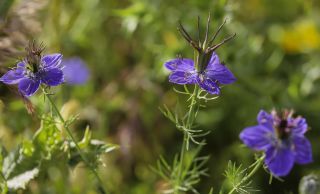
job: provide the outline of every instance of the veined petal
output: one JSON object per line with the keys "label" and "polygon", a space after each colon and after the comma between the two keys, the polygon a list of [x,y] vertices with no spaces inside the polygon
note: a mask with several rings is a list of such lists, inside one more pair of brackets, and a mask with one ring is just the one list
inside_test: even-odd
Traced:
{"label": "veined petal", "polygon": [[217,80],[222,84],[230,84],[236,81],[236,79],[232,72],[228,69],[225,65],[221,64],[218,56],[216,53],[213,53],[209,63],[205,71],[206,76],[211,77],[209,78]]}
{"label": "veined petal", "polygon": [[201,74],[200,73],[197,77],[197,82],[200,87],[204,90],[211,94],[218,95],[220,94],[220,88],[218,84],[217,85],[216,80],[213,80],[208,77],[205,76]]}
{"label": "veined petal", "polygon": [[294,154],[290,148],[289,146],[283,146],[281,147],[270,147],[266,152],[266,156],[265,163],[272,174],[273,174],[280,177],[280,176],[284,176],[288,175],[292,168],[294,164],[295,159]]}
{"label": "veined petal", "polygon": [[48,68],[59,68],[60,66],[60,64],[62,60],[62,55],[58,53],[54,53],[56,54],[52,54],[43,56],[41,60],[42,60],[43,68],[47,69]]}
{"label": "veined petal", "polygon": [[292,133],[296,135],[302,135],[307,131],[308,127],[306,120],[307,119],[305,119],[301,117],[296,117],[298,118],[294,118],[291,122],[290,120],[289,125],[294,126],[291,129]]}
{"label": "veined petal", "polygon": [[38,89],[40,84],[40,80],[36,79],[24,78],[20,80],[19,85],[19,90],[23,95],[28,96],[32,96]]}
{"label": "veined petal", "polygon": [[256,126],[248,127],[243,130],[240,134],[240,138],[243,142],[246,145],[250,148],[256,150],[267,150],[271,145],[274,133],[271,133],[269,129],[262,125],[258,125]]}
{"label": "veined petal", "polygon": [[294,145],[295,161],[296,163],[301,164],[306,164],[312,162],[312,150],[311,145],[308,139],[302,136],[293,136],[292,139]]}
{"label": "veined petal", "polygon": [[64,82],[63,74],[62,70],[58,68],[52,68],[48,69],[44,70],[46,71],[40,72],[41,81],[47,85],[52,86],[56,86]]}
{"label": "veined petal", "polygon": [[195,69],[194,65],[194,61],[190,59],[184,58],[178,58],[176,59],[170,60],[165,63],[164,65],[168,70],[173,71],[194,71]]}
{"label": "veined petal", "polygon": [[19,62],[16,69],[10,70],[0,78],[0,82],[1,81],[6,84],[18,84],[22,78],[24,78],[25,67],[25,63],[23,62]]}
{"label": "veined petal", "polygon": [[258,112],[257,120],[259,124],[264,126],[271,131],[274,131],[273,124],[273,119],[272,115],[263,110],[260,110],[259,114]]}
{"label": "veined petal", "polygon": [[17,69],[21,68],[19,69],[24,70],[25,70],[26,63],[23,61],[19,62],[17,65]]}
{"label": "veined petal", "polygon": [[213,52],[211,58],[207,67],[207,69],[211,69],[215,67],[214,66],[221,64],[220,61],[220,60],[218,56],[215,52]]}
{"label": "veined petal", "polygon": [[169,77],[169,81],[173,83],[180,84],[193,84],[197,83],[196,79],[197,77],[197,73],[194,71],[175,71],[171,73]]}
{"label": "veined petal", "polygon": [[15,70],[10,70],[0,78],[0,82],[1,81],[6,84],[18,84],[23,77],[24,79],[24,75],[18,71],[16,70],[18,69],[13,69]]}

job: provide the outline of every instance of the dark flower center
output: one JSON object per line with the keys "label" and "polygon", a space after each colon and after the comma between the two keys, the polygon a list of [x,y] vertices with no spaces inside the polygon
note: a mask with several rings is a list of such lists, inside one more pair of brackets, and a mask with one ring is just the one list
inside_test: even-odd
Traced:
{"label": "dark flower center", "polygon": [[288,125],[288,121],[285,119],[281,119],[281,120],[276,127],[278,137],[283,140],[286,139],[288,139],[289,136],[291,131],[290,127]]}
{"label": "dark flower center", "polygon": [[40,69],[42,54],[44,48],[43,44],[39,44],[39,45],[34,41],[33,41],[29,43],[29,45],[25,48],[27,54],[26,55],[26,61],[28,64],[30,68],[30,69],[33,73],[37,73]]}

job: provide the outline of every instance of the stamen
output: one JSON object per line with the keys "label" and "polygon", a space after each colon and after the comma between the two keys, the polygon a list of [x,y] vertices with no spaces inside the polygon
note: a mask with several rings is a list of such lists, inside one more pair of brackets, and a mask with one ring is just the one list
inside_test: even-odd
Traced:
{"label": "stamen", "polygon": [[198,42],[200,48],[201,46],[201,40],[200,33],[201,35],[200,30],[200,16],[198,16],[197,24],[198,32]]}
{"label": "stamen", "polygon": [[229,37],[224,39],[223,41],[218,44],[213,46],[214,47],[209,47],[206,51],[206,53],[208,53],[212,52],[224,44],[233,39],[236,35],[236,33],[232,34],[234,35],[229,36]]}
{"label": "stamen", "polygon": [[205,38],[203,45],[203,48],[205,48],[208,37],[209,31],[209,27],[211,19],[211,14],[210,11],[208,16],[206,29]]}
{"label": "stamen", "polygon": [[221,30],[224,25],[226,24],[227,18],[226,18],[222,24],[221,24],[216,32],[209,42],[208,45],[212,45],[213,42]]}
{"label": "stamen", "polygon": [[180,21],[179,20],[179,25],[178,30],[180,33],[192,46],[193,47],[199,52],[201,52],[201,49],[197,44],[186,31],[182,25]]}

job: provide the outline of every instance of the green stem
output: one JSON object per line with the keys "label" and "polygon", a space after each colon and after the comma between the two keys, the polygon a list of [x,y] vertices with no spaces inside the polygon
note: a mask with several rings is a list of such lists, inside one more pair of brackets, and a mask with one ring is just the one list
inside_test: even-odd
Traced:
{"label": "green stem", "polygon": [[103,183],[97,172],[88,161],[84,155],[83,154],[80,147],[79,146],[71,132],[71,131],[65,121],[59,110],[52,99],[50,95],[44,89],[44,93],[49,101],[54,111],[55,111],[63,125],[67,133],[67,134],[72,141],[74,143],[77,150],[84,163],[87,165],[94,175],[98,181],[99,183],[99,189],[103,194],[107,193],[106,192],[103,186]]}
{"label": "green stem", "polygon": [[[185,152],[187,151],[187,147],[188,137],[186,132],[184,132],[183,141],[180,154],[180,164],[179,168],[178,173],[175,190],[174,194],[179,194],[179,188],[178,188],[183,180],[182,169],[183,171],[184,164],[183,166],[184,162]],[[195,86],[195,88],[193,92],[191,102],[189,108],[186,125],[186,128],[190,129],[193,125],[195,114],[195,109],[197,102],[197,97],[199,89],[198,86]]]}
{"label": "green stem", "polygon": [[251,179],[251,178],[258,170],[262,165],[263,163],[263,161],[265,157],[265,155],[264,155],[258,159],[255,163],[255,165],[251,172],[242,179],[242,181],[240,181],[237,185],[236,184],[233,188],[228,194],[232,194],[235,190],[236,191],[239,186],[243,184],[247,181]]}

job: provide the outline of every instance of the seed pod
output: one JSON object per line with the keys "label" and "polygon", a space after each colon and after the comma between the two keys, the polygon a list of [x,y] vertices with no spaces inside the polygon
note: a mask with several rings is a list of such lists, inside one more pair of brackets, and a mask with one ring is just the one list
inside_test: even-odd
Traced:
{"label": "seed pod", "polygon": [[320,192],[320,186],[318,176],[314,175],[307,175],[302,178],[299,185],[299,194],[319,194]]}

